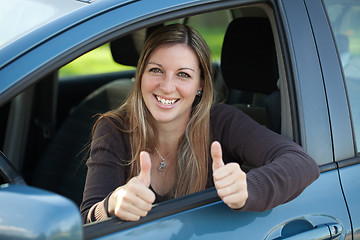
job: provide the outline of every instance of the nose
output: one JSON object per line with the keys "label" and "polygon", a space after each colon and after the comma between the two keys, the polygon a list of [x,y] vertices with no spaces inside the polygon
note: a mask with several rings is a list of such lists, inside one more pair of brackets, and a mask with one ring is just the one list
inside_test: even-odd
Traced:
{"label": "nose", "polygon": [[165,93],[170,93],[174,91],[175,91],[176,88],[175,83],[175,78],[170,75],[165,75],[160,84],[160,89]]}

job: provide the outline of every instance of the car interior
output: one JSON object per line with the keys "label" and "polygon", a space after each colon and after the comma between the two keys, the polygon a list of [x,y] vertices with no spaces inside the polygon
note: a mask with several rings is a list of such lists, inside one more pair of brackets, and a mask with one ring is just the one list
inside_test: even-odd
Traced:
{"label": "car interior", "polygon": [[[59,78],[58,71],[52,72],[8,103],[0,107],[0,144],[1,150],[18,170],[28,184],[58,193],[69,198],[80,206],[86,173],[86,161],[88,154],[92,128],[97,114],[105,112],[117,107],[123,102],[133,85],[134,69],[120,72],[115,72]],[[227,19],[227,24],[223,26],[224,36],[222,42],[220,58],[213,61],[214,74],[215,100],[232,105],[242,110],[256,121],[274,131],[292,138],[292,127],[288,91],[279,36],[273,10],[266,4],[256,5],[218,11]],[[109,44],[113,60],[118,64],[135,67],[143,44],[147,36],[161,25],[176,22],[192,25],[193,18],[212,13],[204,13],[197,16],[191,16],[153,25],[113,40]]]}

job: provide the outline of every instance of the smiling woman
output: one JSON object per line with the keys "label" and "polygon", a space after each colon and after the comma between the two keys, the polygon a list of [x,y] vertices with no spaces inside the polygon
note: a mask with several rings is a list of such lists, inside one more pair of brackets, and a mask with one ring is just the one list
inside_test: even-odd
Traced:
{"label": "smiling woman", "polygon": [[[131,142],[119,153],[125,161],[124,165],[130,165],[128,169],[120,169],[129,180],[128,184],[123,180],[123,188],[119,187],[118,192],[124,188],[131,190],[135,180],[141,171],[140,156],[149,156],[140,154],[145,150],[151,154],[152,164],[156,163],[151,172],[151,187],[158,192],[157,197],[158,202],[205,189],[207,174],[207,164],[209,144],[209,129],[203,129],[202,126],[209,126],[209,116],[213,95],[212,91],[210,53],[206,43],[196,31],[184,25],[177,24],[162,28],[150,36],[139,59],[136,74],[135,88],[123,106],[111,113],[103,116],[95,127],[93,147],[97,148],[97,137],[103,133],[105,120],[114,121],[120,123],[120,128],[117,124],[113,125],[121,131],[130,132],[123,136]],[[115,208],[115,203],[121,203],[120,197],[116,191],[110,195],[107,189],[98,189],[106,199],[98,199],[98,204],[93,200],[89,201],[94,193],[87,191],[98,177],[97,168],[90,170],[94,174],[88,174],[84,200],[82,206],[84,220],[89,221],[97,220],[93,211],[98,211],[116,215],[127,220],[136,220],[148,212],[148,208],[144,207],[139,215],[138,210],[130,211],[122,206]],[[156,156],[155,147],[164,156],[176,151],[167,161],[174,164],[168,164],[167,171],[159,176],[157,170],[161,160]],[[169,100],[175,98],[180,100],[172,105],[164,105],[158,101],[157,96]],[[103,157],[94,155],[89,158],[88,165],[95,163]],[[204,95],[194,103],[198,90],[203,87]],[[107,185],[112,190],[120,185]],[[191,79],[183,78],[184,74],[194,77]],[[169,124],[163,123],[170,120],[175,123]],[[139,201],[130,197],[129,201]],[[105,218],[109,214],[105,214],[99,218]],[[88,209],[94,204],[93,210]],[[143,192],[149,192],[146,187]],[[181,154],[179,149],[183,149]],[[114,199],[119,198],[116,202]]]}

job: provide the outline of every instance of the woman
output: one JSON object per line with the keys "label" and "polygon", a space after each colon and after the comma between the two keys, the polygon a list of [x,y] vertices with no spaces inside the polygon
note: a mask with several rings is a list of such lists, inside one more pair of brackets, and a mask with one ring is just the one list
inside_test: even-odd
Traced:
{"label": "woman", "polygon": [[[263,211],[293,199],[319,176],[319,171],[315,162],[298,145],[258,124],[237,109],[223,104],[213,104],[213,90],[211,76],[211,64],[208,46],[199,33],[186,25],[174,24],[162,28],[153,33],[146,42],[138,63],[135,87],[126,101],[120,108],[102,115],[94,125],[90,156],[87,163],[88,171],[81,210],[84,222],[90,222],[116,216],[123,220],[135,221],[144,216],[150,211],[154,202],[158,202],[196,192],[214,186],[223,202],[233,209],[252,211]],[[241,169],[239,165],[245,161],[257,167],[246,174]]]}

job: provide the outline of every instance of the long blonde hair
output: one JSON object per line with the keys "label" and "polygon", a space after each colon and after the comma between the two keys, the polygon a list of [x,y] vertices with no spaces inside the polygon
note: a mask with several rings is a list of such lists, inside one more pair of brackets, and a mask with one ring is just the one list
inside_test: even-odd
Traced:
{"label": "long blonde hair", "polygon": [[204,83],[202,96],[197,96],[194,101],[189,122],[183,137],[179,140],[177,156],[178,162],[175,185],[174,189],[170,193],[170,197],[177,197],[196,192],[206,188],[208,174],[209,162],[210,130],[210,111],[213,101],[212,70],[210,52],[208,47],[205,41],[199,33],[190,27],[182,24],[173,24],[161,28],[150,35],[146,42],[138,62],[135,76],[136,80],[134,88],[122,106],[115,110],[104,114],[97,120],[94,129],[101,118],[110,118],[121,123],[122,126],[127,125],[127,129],[122,129],[118,128],[119,131],[128,132],[130,141],[131,153],[131,159],[129,160],[130,172],[128,175],[128,179],[138,175],[140,171],[139,155],[141,151],[147,151],[153,153],[155,146],[155,132],[150,120],[150,113],[143,100],[141,90],[141,80],[149,57],[154,50],[161,45],[166,44],[185,44],[193,50],[198,58],[201,71],[201,78]]}

